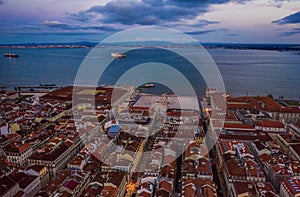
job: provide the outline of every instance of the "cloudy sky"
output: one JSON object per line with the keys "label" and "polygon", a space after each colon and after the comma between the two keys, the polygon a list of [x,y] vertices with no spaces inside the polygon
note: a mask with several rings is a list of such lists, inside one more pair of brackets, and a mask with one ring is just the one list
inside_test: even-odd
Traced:
{"label": "cloudy sky", "polygon": [[244,43],[300,43],[300,0],[0,0],[0,43],[61,42],[95,41],[99,41],[119,31],[133,27],[153,25],[174,28],[190,35],[201,42]]}

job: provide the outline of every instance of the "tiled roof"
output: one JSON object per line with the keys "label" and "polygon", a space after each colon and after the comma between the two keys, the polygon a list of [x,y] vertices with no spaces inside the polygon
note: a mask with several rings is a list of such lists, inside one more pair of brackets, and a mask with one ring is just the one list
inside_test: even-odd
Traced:
{"label": "tiled roof", "polygon": [[294,144],[296,145],[291,145],[291,147],[298,155],[300,158],[300,144]]}
{"label": "tiled roof", "polygon": [[61,145],[57,148],[49,153],[35,153],[29,157],[29,159],[36,160],[53,161],[55,160],[62,154],[67,150],[68,150],[69,147],[63,144]]}
{"label": "tiled roof", "polygon": [[72,191],[76,189],[75,188],[80,184],[76,181],[71,179],[71,180],[66,181],[63,185],[65,187]]}
{"label": "tiled roof", "polygon": [[252,125],[246,124],[239,124],[229,123],[225,123],[224,126],[224,128],[229,129],[227,130],[234,129],[241,129],[254,130],[254,127]]}
{"label": "tiled roof", "polygon": [[258,124],[262,126],[262,127],[277,128],[285,128],[285,127],[284,123],[280,122],[281,121],[267,120],[260,120],[256,122],[256,126]]}
{"label": "tiled roof", "polygon": [[182,196],[195,197],[197,197],[197,194],[205,194],[205,196],[214,197],[212,196],[217,196],[217,192],[215,183],[214,182],[209,180],[195,179],[183,179],[182,182]]}
{"label": "tiled roof", "polygon": [[262,151],[260,150],[266,149],[266,146],[260,141],[254,141],[253,143],[257,149],[257,150]]}
{"label": "tiled roof", "polygon": [[237,195],[242,195],[240,194],[248,193],[249,196],[262,196],[275,197],[279,197],[270,182],[234,182],[233,185]]}
{"label": "tiled roof", "polygon": [[282,181],[282,185],[286,188],[285,189],[289,194],[295,196],[293,195],[300,194],[300,178],[291,178],[289,179],[285,179]]}
{"label": "tiled roof", "polygon": [[19,172],[15,171],[9,175],[9,178],[19,183],[20,188],[24,189],[29,185],[36,179],[39,177],[35,176],[29,175]]}
{"label": "tiled roof", "polygon": [[31,146],[29,143],[26,143],[22,144],[22,142],[11,142],[10,144],[5,147],[5,150],[8,152],[21,153],[21,154],[28,150]]}
{"label": "tiled roof", "polygon": [[9,191],[12,187],[14,187],[17,183],[15,182],[10,178],[6,176],[2,176],[4,177],[0,178],[0,194],[4,194]]}

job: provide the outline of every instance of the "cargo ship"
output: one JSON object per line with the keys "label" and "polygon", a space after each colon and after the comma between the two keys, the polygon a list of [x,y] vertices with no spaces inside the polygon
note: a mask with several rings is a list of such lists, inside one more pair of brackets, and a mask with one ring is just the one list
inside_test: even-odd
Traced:
{"label": "cargo ship", "polygon": [[111,56],[114,58],[126,58],[126,54],[121,54],[117,52],[113,52],[115,53],[111,53]]}
{"label": "cargo ship", "polygon": [[20,56],[18,54],[10,53],[6,53],[5,52],[4,57],[11,58],[17,58]]}

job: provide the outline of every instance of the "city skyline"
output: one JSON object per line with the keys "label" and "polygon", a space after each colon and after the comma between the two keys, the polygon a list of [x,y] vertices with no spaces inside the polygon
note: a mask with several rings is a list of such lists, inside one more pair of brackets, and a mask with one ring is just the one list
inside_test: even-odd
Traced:
{"label": "city skyline", "polygon": [[43,2],[35,0],[26,1],[2,0],[0,3],[1,44],[57,42],[71,42],[88,41],[97,42],[119,31],[133,27],[148,26],[159,26],[171,28],[184,32],[188,34],[200,42],[204,43],[209,42],[232,43],[288,43],[295,44],[299,43],[300,2],[295,0],[222,0],[200,1],[189,1],[169,0],[163,1],[147,0],[113,1],[109,0],[99,1],[92,0],[78,1],[67,1],[48,0]]}

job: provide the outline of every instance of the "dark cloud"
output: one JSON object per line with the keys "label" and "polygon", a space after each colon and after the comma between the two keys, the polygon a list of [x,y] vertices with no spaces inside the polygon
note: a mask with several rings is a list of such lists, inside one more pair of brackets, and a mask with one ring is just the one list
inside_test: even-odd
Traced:
{"label": "dark cloud", "polygon": [[203,34],[212,33],[217,31],[221,31],[225,32],[229,30],[230,29],[223,28],[219,28],[221,29],[213,29],[207,30],[193,31],[185,32],[186,34],[193,35],[199,35]]}
{"label": "dark cloud", "polygon": [[42,22],[41,24],[44,26],[56,29],[72,29],[70,25],[63,23],[59,21],[47,21],[49,20]]}
{"label": "dark cloud", "polygon": [[122,29],[118,29],[110,26],[104,25],[99,26],[95,25],[89,25],[85,26],[79,25],[72,25],[60,22],[61,21],[45,21],[40,24],[42,25],[52,29],[61,30],[94,30],[110,32],[119,31]]}
{"label": "dark cloud", "polygon": [[300,34],[300,28],[296,28],[291,31],[285,32],[284,32],[279,35],[281,37],[285,37],[292,36],[298,34]]}
{"label": "dark cloud", "polygon": [[[136,25],[154,25],[168,27],[190,27],[190,34],[196,35],[203,32],[208,33],[212,30],[197,31],[202,27],[219,23],[219,21],[197,20],[197,17],[202,14],[206,13],[210,11],[210,6],[214,4],[223,4],[231,2],[238,4],[244,4],[253,0],[112,0],[104,5],[97,5],[85,10],[82,10],[76,13],[67,13],[68,17],[73,20],[82,23],[87,23],[96,22],[108,25],[115,24],[119,24],[127,26]],[[287,0],[268,0],[274,4],[280,4],[284,1],[289,1]],[[61,27],[51,27],[54,28],[62,28],[66,29],[70,27],[59,24]],[[191,25],[187,22],[190,20],[197,23]],[[90,27],[88,28],[92,29],[94,28]]]}
{"label": "dark cloud", "polygon": [[94,30],[107,31],[111,32],[115,31],[119,31],[123,29],[114,28],[109,26],[105,26],[103,25],[101,26],[91,25],[89,26],[77,27],[77,29],[80,28],[82,30]]}
{"label": "dark cloud", "polygon": [[165,4],[172,6],[180,7],[185,8],[190,8],[201,7],[205,8],[209,6],[211,2],[212,3],[218,4],[221,3],[225,3],[229,1],[227,0],[215,0],[211,1],[207,0],[167,0]]}
{"label": "dark cloud", "polygon": [[[253,0],[138,0],[112,0],[104,5],[94,6],[86,10],[83,10],[77,13],[73,13],[69,14],[69,17],[74,20],[84,22],[97,18],[99,19],[99,22],[113,24],[117,23],[125,25],[132,25],[136,24],[141,25],[168,25],[170,22],[175,23],[180,23],[184,24],[184,21],[189,20],[189,19],[194,20],[198,16],[209,11],[212,4],[223,4],[231,2],[238,4],[244,4]],[[272,3],[277,5],[281,5],[281,3],[288,0],[268,0]]]}
{"label": "dark cloud", "polygon": [[235,33],[231,33],[229,34],[225,34],[228,36],[232,36],[232,37],[240,35]]}
{"label": "dark cloud", "polygon": [[5,0],[0,0],[0,5],[3,5],[4,1]]}
{"label": "dark cloud", "polygon": [[300,23],[300,11],[298,12],[297,12],[293,14],[290,15],[278,20],[272,21],[272,23],[275,23],[280,25],[289,24],[293,24]]}
{"label": "dark cloud", "polygon": [[84,12],[90,14],[100,14],[102,17],[101,22],[106,23],[118,23],[126,25],[138,24],[141,25],[159,25],[170,21],[174,22],[179,21],[183,19],[192,19],[196,16],[201,12],[205,12],[208,7],[199,7],[196,9],[190,9],[186,7],[182,7],[163,4],[159,6],[153,6],[153,4],[145,3],[146,2],[128,1],[113,1],[108,3],[104,6],[94,6]]}
{"label": "dark cloud", "polygon": [[[119,0],[117,1],[111,1],[102,6],[94,6],[86,10],[83,10],[77,13],[69,14],[69,17],[73,19],[78,21],[85,22],[89,20],[94,19],[98,17],[100,22],[105,23],[112,24],[119,23],[117,24],[130,25],[136,24],[141,25],[168,25],[169,22],[176,23],[180,23],[184,24],[184,21],[189,20],[194,20],[198,16],[204,13],[208,12],[211,4],[222,4],[230,2],[240,3],[244,3],[251,0],[143,0],[139,1],[133,0]],[[212,23],[206,23],[207,25]]]}
{"label": "dark cloud", "polygon": [[76,20],[82,22],[86,22],[90,20],[94,17],[94,14],[90,13],[87,13],[83,11],[81,11],[77,13],[67,13],[68,17],[71,19]]}
{"label": "dark cloud", "polygon": [[[212,4],[224,4],[230,2],[238,3],[239,4],[243,4],[252,0],[167,0],[166,3],[170,5],[174,5],[180,7],[186,7],[190,8],[201,7],[208,7]],[[155,0],[151,0],[149,1],[153,1]]]}
{"label": "dark cloud", "polygon": [[218,21],[214,21],[204,20],[200,20],[195,24],[189,26],[194,27],[202,27],[213,24],[217,24],[221,23]]}
{"label": "dark cloud", "polygon": [[218,30],[204,30],[202,31],[197,31],[185,32],[186,34],[193,35],[200,35],[210,33],[217,31]]}

